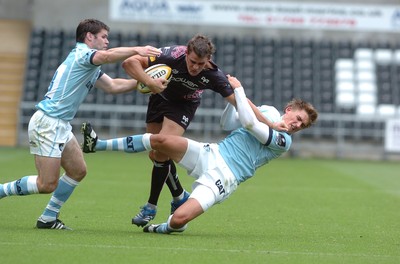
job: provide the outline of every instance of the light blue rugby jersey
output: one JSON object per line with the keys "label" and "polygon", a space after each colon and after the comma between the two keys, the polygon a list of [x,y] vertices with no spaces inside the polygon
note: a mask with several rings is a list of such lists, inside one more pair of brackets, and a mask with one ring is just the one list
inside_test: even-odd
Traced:
{"label": "light blue rugby jersey", "polygon": [[55,73],[46,93],[43,100],[36,105],[36,108],[41,110],[49,116],[69,121],[73,119],[79,107],[86,97],[89,91],[93,88],[96,81],[99,77],[101,72],[100,66],[94,65],[91,62],[93,55],[98,50],[90,49],[86,44],[78,42],[73,50],[69,54],[63,63],[60,65]]}
{"label": "light blue rugby jersey", "polygon": [[[280,156],[290,148],[292,141],[292,137],[288,134],[284,132],[280,132],[270,129],[270,137],[268,141],[265,145],[260,143],[249,131],[244,128],[239,128],[230,133],[227,137],[218,144],[220,153],[235,176],[239,184],[245,181],[253,176],[257,168]],[[269,106],[262,106],[260,109],[264,115],[273,122],[281,120],[281,117],[276,108]]]}

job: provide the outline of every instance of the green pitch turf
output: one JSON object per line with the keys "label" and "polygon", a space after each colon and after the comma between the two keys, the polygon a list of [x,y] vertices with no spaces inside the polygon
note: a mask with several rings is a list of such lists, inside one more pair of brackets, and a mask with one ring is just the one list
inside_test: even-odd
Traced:
{"label": "green pitch turf", "polygon": [[[74,231],[52,230],[38,230],[34,228],[38,216],[42,213],[50,195],[36,195],[24,197],[10,197],[0,200],[0,263],[162,263],[294,263],[298,264],[323,263],[400,263],[400,164],[395,162],[349,161],[281,158],[259,169],[254,178],[240,185],[237,191],[225,202],[212,208],[199,218],[190,223],[188,228],[183,234],[161,235],[143,233],[141,228],[131,225],[131,219],[147,199],[150,180],[151,164],[145,154],[129,154],[114,152],[99,152],[85,156],[88,167],[88,175],[62,209],[60,218]],[[27,148],[0,148],[0,183],[36,173],[32,157]],[[164,222],[168,216],[170,197],[166,187],[160,198],[158,213],[154,223]],[[186,176],[184,170],[179,170],[180,177],[185,187],[190,190],[192,179]]]}

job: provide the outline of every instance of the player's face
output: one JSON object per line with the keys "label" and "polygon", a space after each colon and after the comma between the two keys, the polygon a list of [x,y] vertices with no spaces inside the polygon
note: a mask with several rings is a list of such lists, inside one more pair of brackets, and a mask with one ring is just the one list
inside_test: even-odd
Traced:
{"label": "player's face", "polygon": [[307,127],[307,124],[309,124],[309,118],[305,110],[304,109],[300,110],[295,110],[290,107],[288,107],[285,112],[285,114],[282,119],[288,127],[288,133],[292,134],[303,129]]}
{"label": "player's face", "polygon": [[108,37],[108,31],[107,31],[104,29],[103,28],[100,32],[94,35],[92,35],[92,42],[91,40],[92,47],[91,48],[99,50],[106,50],[108,47],[109,42]]}
{"label": "player's face", "polygon": [[196,55],[195,52],[190,52],[192,53],[186,53],[186,59],[187,67],[188,71],[191,76],[197,76],[205,67],[210,58],[206,57],[202,58]]}

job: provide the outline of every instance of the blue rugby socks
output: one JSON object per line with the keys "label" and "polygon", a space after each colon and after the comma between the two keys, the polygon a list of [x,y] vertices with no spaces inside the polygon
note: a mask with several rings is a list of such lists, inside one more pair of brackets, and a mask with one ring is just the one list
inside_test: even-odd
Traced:
{"label": "blue rugby socks", "polygon": [[0,184],[0,198],[3,198],[7,196],[18,195],[27,195],[39,193],[36,182],[37,178],[36,174],[31,176],[26,176],[14,181],[2,184]]}
{"label": "blue rugby socks", "polygon": [[104,151],[108,150],[117,151],[124,151],[128,153],[132,153],[141,152],[147,150],[151,150],[150,143],[150,133],[139,135],[134,135],[126,137],[104,140],[98,139],[96,146],[96,151]]}

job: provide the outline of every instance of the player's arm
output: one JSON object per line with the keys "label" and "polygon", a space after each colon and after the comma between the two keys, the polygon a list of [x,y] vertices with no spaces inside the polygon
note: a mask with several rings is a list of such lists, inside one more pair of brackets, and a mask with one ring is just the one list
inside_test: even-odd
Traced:
{"label": "player's arm", "polygon": [[237,108],[239,119],[243,127],[250,131],[251,134],[257,138],[257,140],[264,144],[270,141],[270,137],[272,137],[272,128],[268,126],[264,123],[258,121],[248,102],[247,98],[244,91],[243,87],[239,86],[234,88],[235,98],[236,98]]}
{"label": "player's arm", "polygon": [[[246,98],[250,107],[255,115],[256,119],[261,122],[265,124],[275,130],[280,131],[287,131],[287,126],[282,122],[278,122],[274,123],[272,122],[264,116],[258,108],[253,104],[251,100]],[[233,88],[237,87],[241,87],[241,85],[239,81],[235,78],[228,75],[228,80],[229,80],[232,87]],[[225,98],[230,103],[235,106],[237,105],[237,101],[235,98],[235,93]]]}
{"label": "player's arm", "polygon": [[97,50],[94,55],[91,62],[95,65],[100,65],[109,63],[113,63],[124,60],[134,55],[142,56],[147,59],[147,57],[152,56],[157,56],[161,53],[160,49],[150,46],[140,46],[138,47],[119,47],[113,48],[106,50]]}
{"label": "player's arm", "polygon": [[221,128],[224,130],[230,131],[242,127],[241,123],[240,123],[238,115],[236,109],[231,103],[227,103],[227,104],[221,116],[220,121]]}
{"label": "player's arm", "polygon": [[101,89],[107,93],[115,94],[128,92],[136,89],[137,81],[134,79],[128,79],[116,78],[114,79],[107,75],[107,74],[103,73],[100,77],[95,83],[95,87]]}
{"label": "player's arm", "polygon": [[163,91],[166,87],[168,83],[160,79],[152,79],[149,75],[144,72],[144,69],[148,68],[149,64],[148,62],[148,58],[139,56],[133,56],[123,61],[122,66],[127,74],[131,77],[148,86],[152,93],[159,93]]}

